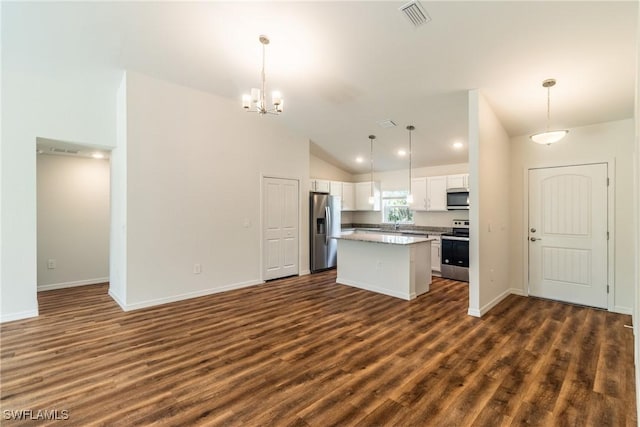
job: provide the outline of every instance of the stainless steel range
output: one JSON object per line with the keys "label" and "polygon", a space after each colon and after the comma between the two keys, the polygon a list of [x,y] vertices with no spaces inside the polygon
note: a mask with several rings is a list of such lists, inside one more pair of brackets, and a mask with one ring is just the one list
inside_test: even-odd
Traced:
{"label": "stainless steel range", "polygon": [[442,252],[441,261],[441,273],[442,277],[467,282],[469,281],[469,220],[454,220],[452,232],[441,235]]}

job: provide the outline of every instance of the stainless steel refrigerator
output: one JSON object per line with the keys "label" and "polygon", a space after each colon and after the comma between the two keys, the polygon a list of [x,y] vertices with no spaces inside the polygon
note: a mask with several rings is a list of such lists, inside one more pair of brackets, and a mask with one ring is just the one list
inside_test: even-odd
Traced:
{"label": "stainless steel refrigerator", "polygon": [[330,236],[338,236],[341,231],[341,198],[324,193],[319,193],[311,192],[310,197],[310,269],[313,272],[336,267],[337,263],[337,241]]}

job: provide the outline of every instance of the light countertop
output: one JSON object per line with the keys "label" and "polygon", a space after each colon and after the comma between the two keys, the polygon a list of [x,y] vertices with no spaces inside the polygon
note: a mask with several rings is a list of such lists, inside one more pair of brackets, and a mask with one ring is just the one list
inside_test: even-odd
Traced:
{"label": "light countertop", "polygon": [[362,233],[355,232],[350,234],[342,234],[339,236],[335,236],[336,239],[359,241],[377,243],[400,245],[408,245],[426,242],[430,242],[436,239],[430,238],[409,236],[389,234],[384,234]]}
{"label": "light countertop", "polygon": [[431,230],[398,229],[377,227],[379,228],[367,227],[350,227],[348,228],[342,228],[342,232],[349,232],[356,233],[360,232],[365,233],[374,233],[397,234],[407,235],[428,236],[439,236],[442,234],[450,232],[451,231],[445,231],[439,230],[435,231]]}

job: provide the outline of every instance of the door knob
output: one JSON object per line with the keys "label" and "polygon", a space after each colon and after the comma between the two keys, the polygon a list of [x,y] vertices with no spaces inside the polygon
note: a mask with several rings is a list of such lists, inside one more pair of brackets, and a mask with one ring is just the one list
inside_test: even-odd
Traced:
{"label": "door knob", "polygon": [[534,237],[532,237],[531,236],[530,241],[534,242],[538,240],[542,240],[542,239]]}
{"label": "door knob", "polygon": [[536,230],[535,228],[531,228],[530,230],[533,234],[534,232],[535,234]]}

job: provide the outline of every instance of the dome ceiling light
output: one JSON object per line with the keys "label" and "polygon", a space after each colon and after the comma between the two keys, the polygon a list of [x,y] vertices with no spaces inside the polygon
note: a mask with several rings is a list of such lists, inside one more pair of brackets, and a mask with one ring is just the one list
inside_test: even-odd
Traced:
{"label": "dome ceiling light", "polygon": [[547,88],[547,118],[546,131],[544,132],[535,134],[530,136],[531,140],[539,144],[551,145],[551,144],[559,141],[567,135],[569,131],[567,130],[550,130],[550,88],[556,84],[556,79],[548,79],[543,81],[542,86]]}

